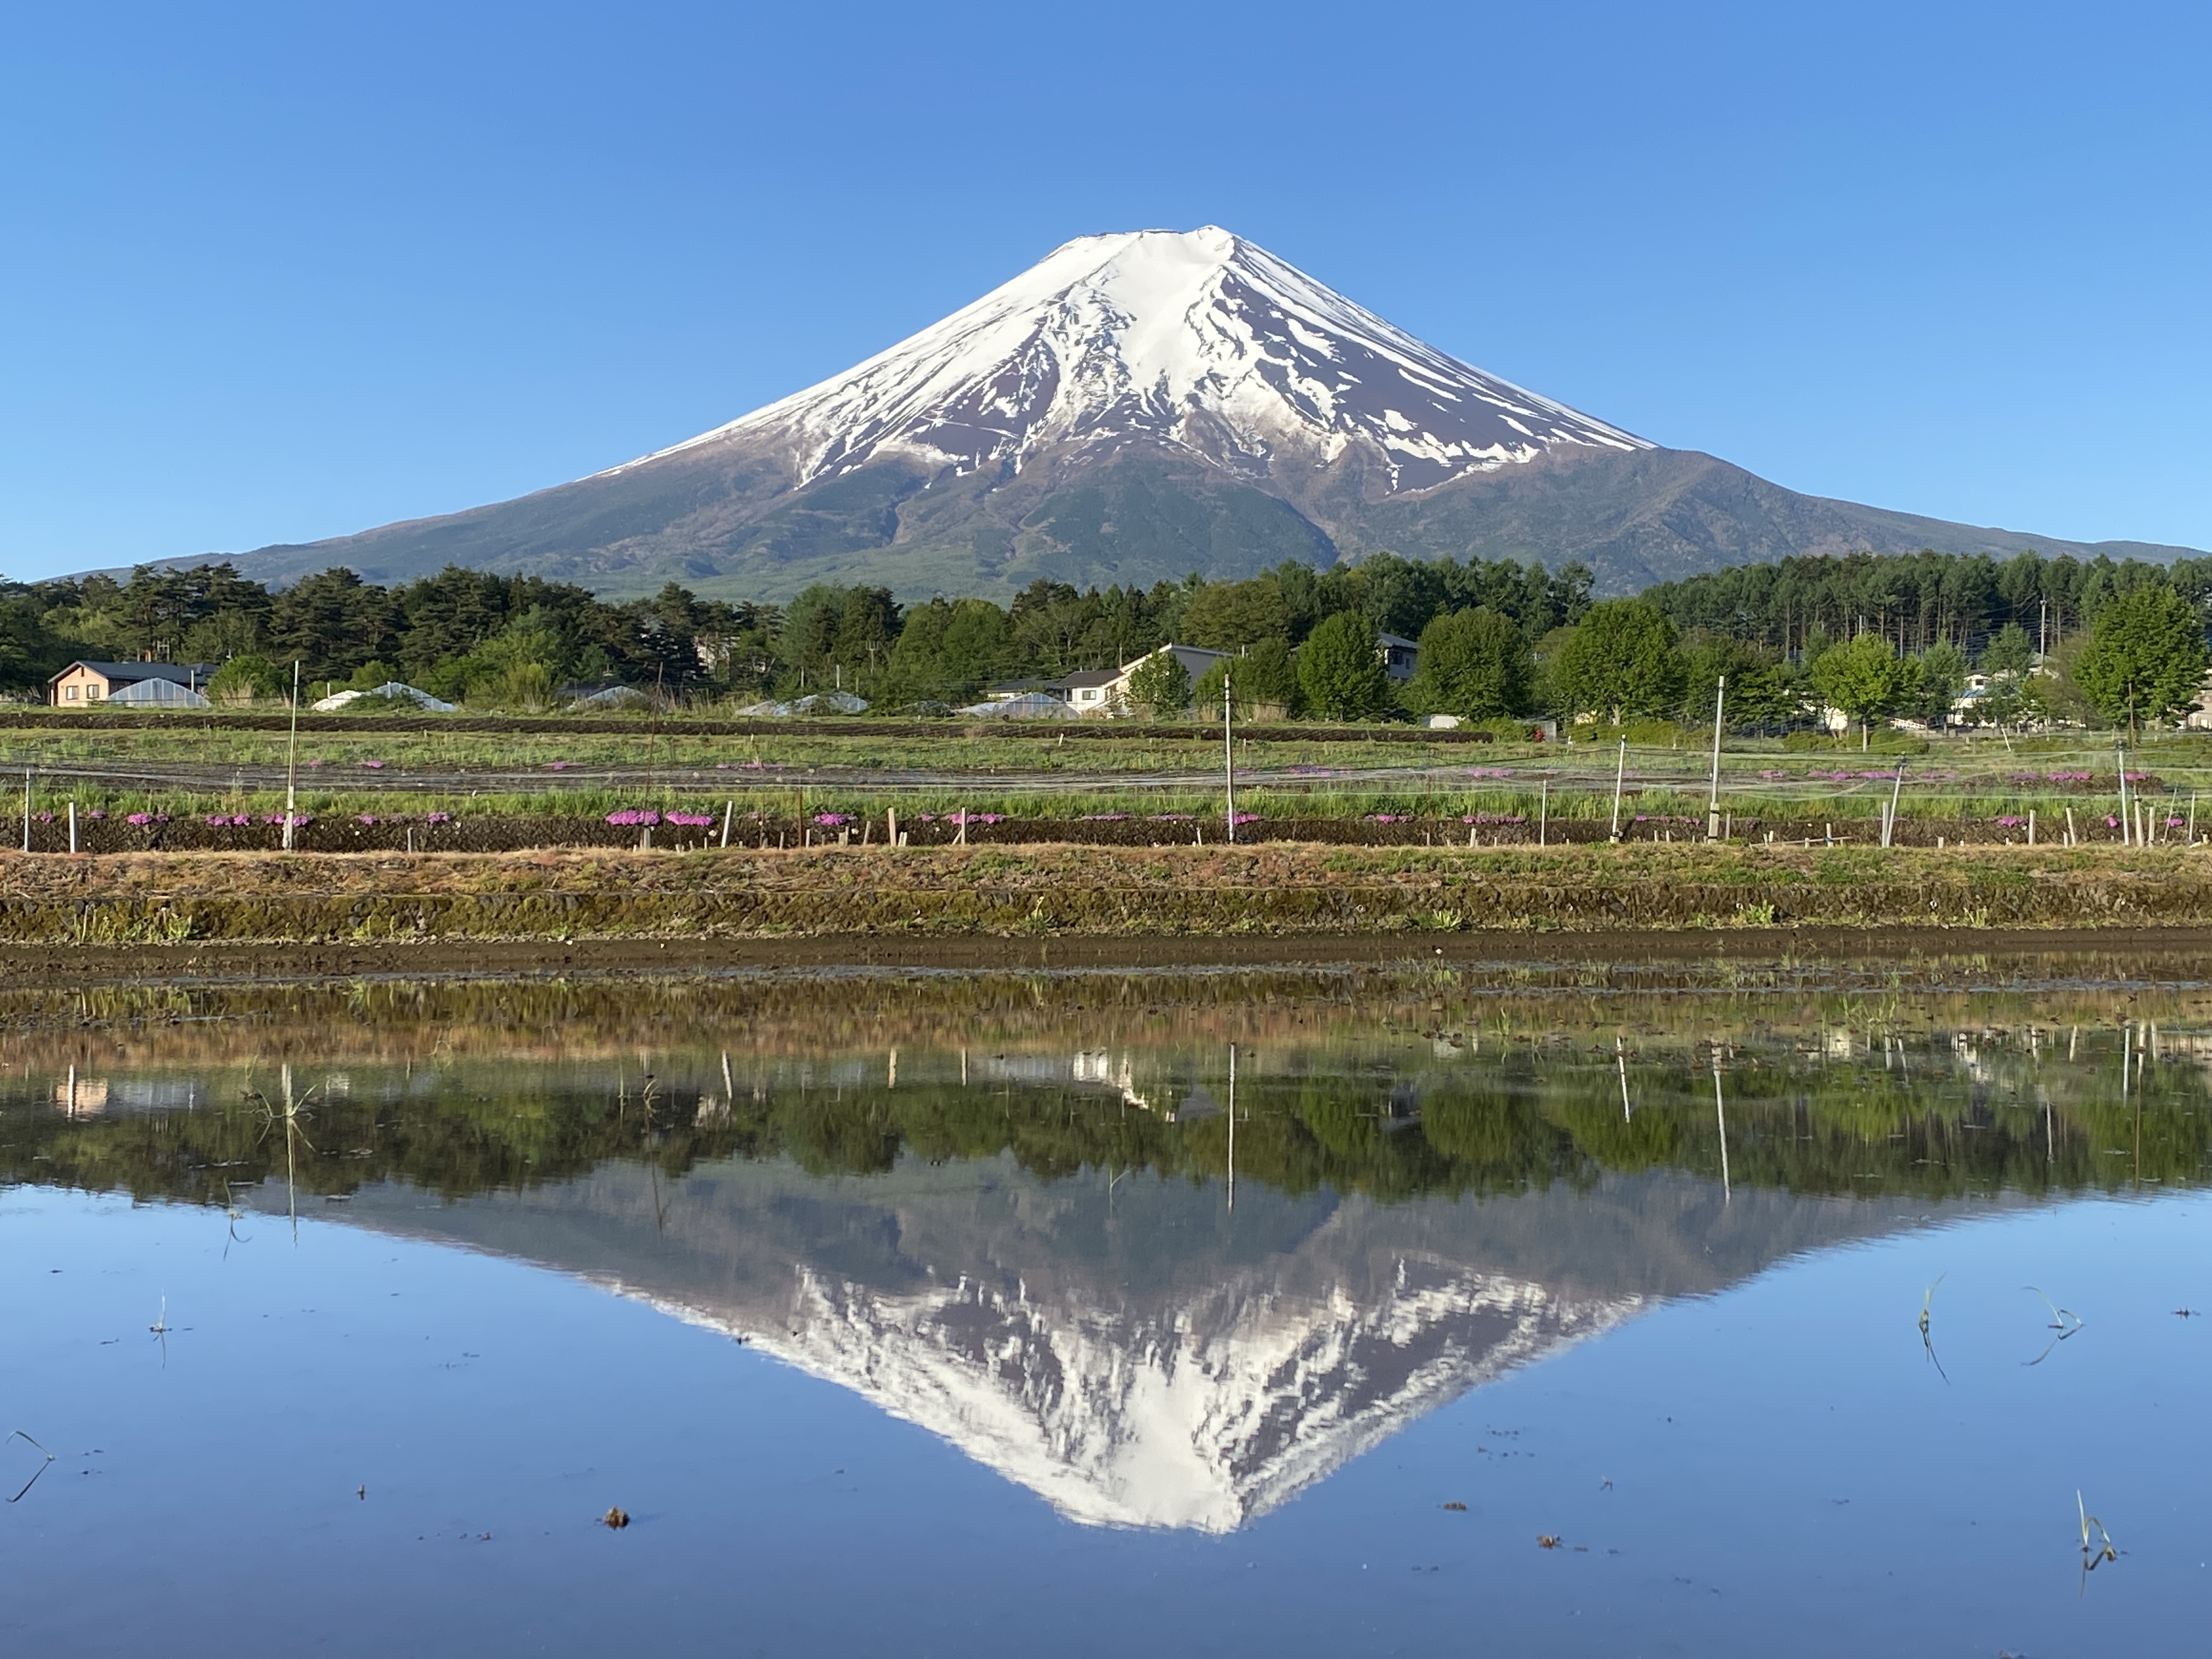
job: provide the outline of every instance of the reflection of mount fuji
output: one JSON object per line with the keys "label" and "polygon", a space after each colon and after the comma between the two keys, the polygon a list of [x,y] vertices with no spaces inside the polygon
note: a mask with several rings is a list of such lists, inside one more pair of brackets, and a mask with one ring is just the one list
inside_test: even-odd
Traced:
{"label": "reflection of mount fuji", "polygon": [[1232,1215],[1221,1186],[1091,1173],[1046,1182],[1003,1158],[933,1165],[908,1160],[884,1176],[813,1179],[787,1163],[724,1162],[666,1186],[633,1164],[608,1165],[573,1185],[439,1205],[405,1188],[362,1191],[349,1208],[355,1221],[468,1243],[597,1279],[688,1321],[728,1332],[936,1433],[1082,1522],[1229,1530],[1269,1510],[1425,1413],[1511,1369],[1611,1326],[1656,1298],[1718,1289],[1790,1253],[1881,1231],[1892,1219],[1860,1203],[1718,1189],[1676,1174],[1606,1179],[1589,1190],[1398,1204],[1240,1188]]}

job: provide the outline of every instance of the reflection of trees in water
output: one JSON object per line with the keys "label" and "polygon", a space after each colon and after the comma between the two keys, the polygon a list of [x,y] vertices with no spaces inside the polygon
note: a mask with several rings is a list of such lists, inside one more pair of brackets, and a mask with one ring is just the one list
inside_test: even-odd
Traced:
{"label": "reflection of trees in water", "polygon": [[[2199,1182],[2212,1136],[2204,1072],[2169,1060],[2121,1080],[2121,1036],[2108,1030],[2081,1043],[2075,1060],[2010,1036],[1980,1040],[1968,1054],[1945,1039],[1829,1049],[1788,1033],[1717,1048],[1685,1038],[1647,1036],[1624,1060],[1632,1111],[1625,1113],[1613,1043],[1516,1042],[1441,1059],[1426,1045],[1279,1044],[1245,1060],[1237,1097],[1236,1175],[1286,1192],[1359,1191],[1385,1200],[1589,1184],[1603,1174],[1668,1169],[1717,1176],[1720,1163],[1711,1069],[1721,1066],[1732,1181],[1812,1194],[1952,1195]],[[429,1070],[360,1070],[317,1106],[317,1152],[300,1156],[302,1188],[331,1194],[397,1179],[452,1197],[569,1180],[610,1159],[645,1160],[675,1177],[703,1159],[787,1158],[816,1176],[880,1173],[904,1157],[936,1164],[1006,1157],[1046,1181],[1098,1169],[1209,1180],[1229,1173],[1230,1120],[1217,1109],[1176,1121],[1164,1103],[1199,1086],[1220,1097],[1215,1048],[1184,1042],[1131,1055],[1158,1078],[1155,1109],[1064,1079],[956,1081],[944,1056],[912,1055],[896,1087],[879,1066],[846,1060],[833,1085],[815,1081],[815,1066],[753,1057],[736,1088],[706,1054],[665,1056],[651,1097],[604,1067],[464,1061]],[[201,1075],[194,1109],[120,1109],[72,1121],[44,1093],[0,1105],[0,1179],[222,1202],[229,1188],[283,1174],[236,1070]]]}

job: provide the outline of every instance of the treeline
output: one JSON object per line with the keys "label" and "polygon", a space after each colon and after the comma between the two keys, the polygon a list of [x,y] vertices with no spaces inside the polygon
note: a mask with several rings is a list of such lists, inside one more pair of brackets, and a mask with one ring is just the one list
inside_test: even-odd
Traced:
{"label": "treeline", "polygon": [[672,583],[653,598],[613,605],[574,585],[451,568],[418,581],[386,588],[335,568],[273,592],[222,563],[184,569],[141,566],[125,582],[105,575],[7,586],[0,592],[0,688],[34,691],[71,659],[206,662],[218,666],[216,692],[234,697],[288,696],[294,661],[319,696],[326,685],[368,687],[398,679],[449,699],[498,707],[547,707],[562,685],[626,684],[678,696],[716,688],[750,672],[757,680],[771,659],[778,618],[775,608],[705,601]]}
{"label": "treeline", "polygon": [[[273,593],[222,564],[0,587],[0,689],[31,692],[74,656],[219,664],[213,690],[225,699],[283,696],[295,660],[314,687],[403,680],[449,700],[490,708],[544,708],[566,688],[621,684],[672,698],[748,701],[840,689],[879,711],[943,712],[973,701],[990,686],[1122,666],[1171,641],[1232,653],[1231,687],[1248,713],[1344,720],[1446,714],[1476,720],[1551,714],[1616,726],[1644,720],[1707,721],[1723,675],[1731,726],[1788,728],[1837,708],[1863,724],[1898,714],[1946,723],[1976,673],[1984,678],[1966,717],[1977,721],[2158,722],[2189,707],[2203,676],[2212,559],[2157,565],[2022,554],[2008,560],[1928,553],[1784,560],[1658,585],[1637,599],[1593,603],[1589,569],[1503,561],[1407,560],[1386,553],[1321,570],[1293,561],[1249,579],[1087,590],[1041,578],[1006,605],[971,597],[901,605],[886,587],[816,585],[784,606],[707,600],[673,583],[650,599],[613,604],[572,585],[454,569],[388,589],[331,569]],[[1222,669],[1195,684],[1164,657],[1133,678],[1132,699],[1158,715],[1220,707]],[[1384,673],[1377,641],[1385,633],[1419,642],[1419,671],[1408,684]]]}
{"label": "treeline", "polygon": [[[355,1093],[318,1099],[314,1146],[291,1146],[251,1103],[66,1120],[47,1094],[0,1103],[0,1181],[227,1203],[230,1188],[283,1181],[290,1164],[309,1193],[348,1194],[378,1182],[400,1182],[453,1199],[575,1179],[611,1159],[650,1160],[674,1177],[707,1160],[787,1158],[813,1176],[881,1176],[908,1158],[936,1164],[1007,1157],[1047,1182],[1102,1169],[1149,1170],[1166,1179],[1219,1180],[1229,1171],[1228,1121],[1218,1115],[1185,1122],[1102,1107],[1099,1095],[1077,1088],[973,1089],[942,1082],[811,1091],[787,1083],[726,1093],[684,1085],[629,1097],[472,1066],[398,1099],[362,1079]],[[1977,1100],[1970,1079],[1940,1059],[1899,1080],[1850,1066],[1774,1063],[1732,1072],[1727,1083],[1734,1180],[1803,1193],[1908,1193],[1933,1197],[2002,1191],[2087,1190],[2139,1180],[2201,1183],[2212,1133],[2203,1079],[2186,1066],[2151,1068],[2125,1096],[2111,1071],[2035,1066],[2017,1051],[1995,1058],[2001,1085],[2029,1081],[2051,1096],[2051,1113]],[[1639,1109],[1625,1120],[1613,1066],[1547,1065],[1516,1052],[1500,1063],[1443,1074],[1255,1076],[1242,1084],[1235,1152],[1237,1176],[1287,1193],[1362,1192],[1385,1200],[1524,1190],[1658,1169],[1714,1175],[1719,1152],[1711,1095],[1679,1060],[1632,1060],[1626,1076]],[[2141,1147],[2126,1163],[2110,1161],[2112,1145]],[[1791,1133],[1755,1133],[1786,1115]]]}
{"label": "treeline", "polygon": [[[457,569],[387,589],[334,568],[272,593],[223,563],[181,570],[143,566],[124,582],[105,575],[0,587],[0,688],[32,692],[75,657],[217,664],[216,696],[281,696],[296,659],[309,684],[369,687],[396,678],[451,700],[489,708],[543,708],[565,686],[619,683],[667,696],[751,698],[842,688],[884,708],[958,706],[998,682],[1119,666],[1171,641],[1276,656],[1286,675],[1289,653],[1334,617],[1370,659],[1376,630],[1417,635],[1435,616],[1482,608],[1530,641],[1576,618],[1589,603],[1590,573],[1572,564],[1555,576],[1534,563],[1403,560],[1388,555],[1323,570],[1291,562],[1249,581],[1170,583],[1086,591],[1040,579],[1006,605],[969,598],[902,605],[885,587],[810,586],[787,606],[708,601],[672,583],[650,599],[611,604],[574,585]],[[1363,715],[1391,712],[1379,672],[1327,707]],[[1302,701],[1294,686],[1283,686],[1277,702]]]}
{"label": "treeline", "polygon": [[1802,662],[1832,643],[1869,631],[1904,653],[1917,653],[1942,641],[1976,653],[2005,628],[2016,628],[2044,649],[2055,649],[2087,628],[2106,604],[2146,586],[2170,586],[2203,610],[2212,603],[2212,559],[2180,561],[2170,568],[2134,560],[2049,558],[2028,550],[2002,561],[1989,555],[1956,556],[1926,551],[1907,556],[1805,556],[1724,569],[1650,587],[1640,596],[1684,631],[1701,630],[1776,650]]}

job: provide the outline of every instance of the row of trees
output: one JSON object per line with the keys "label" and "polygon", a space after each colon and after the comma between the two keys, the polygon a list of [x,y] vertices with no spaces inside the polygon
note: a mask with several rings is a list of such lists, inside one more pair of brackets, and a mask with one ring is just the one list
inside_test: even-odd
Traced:
{"label": "row of trees", "polygon": [[1820,647],[1799,662],[1771,647],[1702,629],[1683,637],[1662,609],[1644,599],[1601,603],[1543,646],[1542,693],[1561,712],[1599,716],[1617,725],[1636,717],[1710,718],[1719,679],[1726,676],[1730,723],[1789,723],[1823,707],[1838,709],[1865,731],[1874,720],[1901,714],[1946,725],[1976,669],[1987,681],[1973,708],[1976,720],[2004,726],[2025,720],[2104,720],[2129,726],[2176,719],[2195,702],[2211,659],[2201,608],[2170,583],[2143,583],[2101,605],[2088,629],[2054,653],[2039,654],[2023,627],[2008,623],[1987,637],[1974,656],[1941,636],[1918,653],[1906,653],[1872,629]]}
{"label": "row of trees", "polygon": [[[1716,680],[1726,675],[1732,724],[1801,724],[1825,703],[1863,723],[1897,714],[1945,721],[1972,671],[1990,676],[1981,718],[2161,721],[2189,705],[2202,679],[2212,560],[2160,567],[2024,555],[2008,561],[1926,554],[1906,558],[1794,559],[1660,585],[1638,599],[1593,603],[1589,570],[1505,561],[1408,561],[1387,553],[1322,570],[1292,562],[1250,579],[1087,590],[1040,579],[1005,605],[971,597],[903,605],[885,587],[813,586],[785,607],[707,600],[673,583],[650,599],[612,604],[573,585],[455,569],[388,588],[332,568],[273,593],[222,564],[0,587],[0,686],[28,691],[75,656],[216,662],[218,692],[279,696],[296,659],[311,682],[368,685],[399,678],[453,700],[496,707],[544,707],[563,684],[621,683],[669,694],[756,697],[843,687],[887,709],[957,707],[997,683],[1121,666],[1171,641],[1235,653],[1195,685],[1165,657],[1140,671],[1132,699],[1159,713],[1220,707],[1224,673],[1244,707],[1340,719],[1447,713],[1474,720],[1549,713],[1607,721],[1710,719]],[[1419,671],[1408,684],[1384,674],[1377,640],[1383,632],[1419,640]]]}
{"label": "row of trees", "polygon": [[309,682],[371,685],[396,678],[453,700],[507,707],[543,705],[562,684],[617,681],[673,695],[784,696],[839,686],[887,708],[959,705],[1000,681],[1120,666],[1172,640],[1251,654],[1268,702],[1304,707],[1308,698],[1289,657],[1333,618],[1347,618],[1310,659],[1316,711],[1341,717],[1389,714],[1396,705],[1378,671],[1339,688],[1322,669],[1356,635],[1368,659],[1378,630],[1416,635],[1436,616],[1479,606],[1530,640],[1576,618],[1589,603],[1590,573],[1575,565],[1553,576],[1535,563],[1403,560],[1387,555],[1324,570],[1291,562],[1250,580],[1088,590],[1040,579],[1005,606],[982,599],[939,599],[905,606],[885,587],[814,586],[784,607],[705,600],[674,584],[651,599],[613,605],[572,585],[451,568],[420,581],[385,588],[341,568],[322,572],[273,593],[222,564],[183,570],[142,567],[125,582],[104,575],[0,588],[0,685],[30,691],[73,658],[154,659],[221,664],[218,691],[276,695],[296,659]]}
{"label": "row of trees", "polygon": [[1803,556],[1725,569],[1653,586],[1640,595],[1685,632],[1708,632],[1775,649],[1802,664],[1832,642],[1869,632],[1892,642],[1900,653],[1918,653],[1942,641],[1972,652],[2007,626],[2019,629],[2042,649],[2053,650],[2087,629],[2104,605],[2145,586],[2172,587],[2202,610],[2212,604],[2212,560],[2184,560],[2169,568],[2135,560],[2048,558],[2029,550],[2003,561],[1987,555],[1958,556],[1924,551],[1905,556]]}
{"label": "row of trees", "polygon": [[623,683],[680,694],[714,688],[749,672],[757,680],[772,657],[778,618],[774,608],[707,601],[673,584],[652,599],[612,605],[574,585],[451,568],[420,581],[385,588],[343,568],[324,571],[274,592],[222,564],[179,570],[142,567],[123,583],[104,574],[0,589],[0,685],[28,691],[74,658],[216,663],[217,691],[273,696],[287,690],[295,659],[310,682],[370,685],[399,678],[448,698],[507,706],[544,706],[562,684]]}

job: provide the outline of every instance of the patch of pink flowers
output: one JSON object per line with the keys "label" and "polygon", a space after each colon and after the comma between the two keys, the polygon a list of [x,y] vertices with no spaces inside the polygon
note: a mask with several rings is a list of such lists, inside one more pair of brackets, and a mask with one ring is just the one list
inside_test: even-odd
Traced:
{"label": "patch of pink flowers", "polygon": [[672,810],[665,815],[665,822],[674,826],[693,828],[704,828],[711,826],[714,820],[711,813],[692,813]]}
{"label": "patch of pink flowers", "polygon": [[168,822],[168,815],[147,812],[137,812],[127,815],[125,822],[134,827],[142,828]]}
{"label": "patch of pink flowers", "polygon": [[661,823],[660,813],[651,809],[623,809],[606,815],[605,822],[615,827],[651,827]]}
{"label": "patch of pink flowers", "polygon": [[824,811],[813,815],[811,821],[816,826],[828,828],[838,828],[848,825],[854,821],[850,815],[832,811]]}

